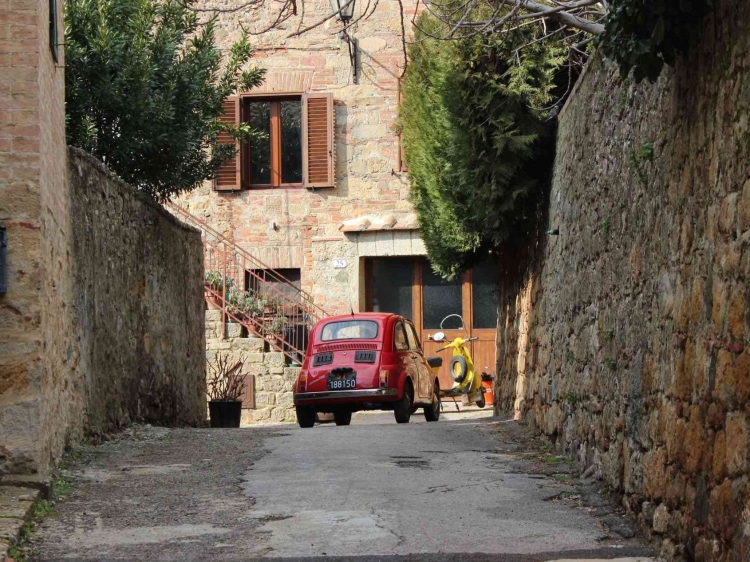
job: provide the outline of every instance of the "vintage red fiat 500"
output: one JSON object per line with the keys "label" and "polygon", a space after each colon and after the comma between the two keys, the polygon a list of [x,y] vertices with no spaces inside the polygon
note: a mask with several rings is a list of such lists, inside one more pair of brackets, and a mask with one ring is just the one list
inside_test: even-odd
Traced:
{"label": "vintage red fiat 500", "polygon": [[361,313],[327,318],[317,323],[313,329],[303,365],[294,387],[294,401],[299,425],[304,428],[313,427],[317,413],[333,413],[336,425],[349,425],[353,412],[361,410],[393,410],[397,423],[408,423],[411,415],[422,406],[427,421],[437,421],[440,415],[439,386],[437,375],[432,371],[442,363],[440,358],[424,358],[413,323],[400,315],[381,313]]}

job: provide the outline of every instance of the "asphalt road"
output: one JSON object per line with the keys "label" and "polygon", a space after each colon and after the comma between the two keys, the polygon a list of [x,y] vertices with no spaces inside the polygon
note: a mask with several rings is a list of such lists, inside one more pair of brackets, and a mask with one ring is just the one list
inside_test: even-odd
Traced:
{"label": "asphalt road", "polygon": [[177,560],[181,561],[274,559],[279,560],[406,560],[418,562],[546,560],[643,557],[651,552],[635,539],[626,540],[609,530],[604,521],[617,529],[617,516],[602,498],[586,508],[565,464],[554,457],[541,459],[525,450],[523,430],[515,423],[489,418],[489,412],[448,414],[437,423],[425,423],[420,413],[407,425],[397,425],[390,414],[358,414],[348,428],[326,424],[305,430],[290,426],[227,430],[179,430],[140,428],[121,439],[83,450],[71,470],[79,483],[69,498],[56,506],[57,515],[47,518],[32,540],[33,560]]}

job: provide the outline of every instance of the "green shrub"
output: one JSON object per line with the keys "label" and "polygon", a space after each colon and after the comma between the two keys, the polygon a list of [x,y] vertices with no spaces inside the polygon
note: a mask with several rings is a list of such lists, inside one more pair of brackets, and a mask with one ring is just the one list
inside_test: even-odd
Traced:
{"label": "green shrub", "polygon": [[542,30],[536,26],[527,26],[501,35],[449,41],[432,40],[426,36],[441,24],[427,11],[418,18],[416,40],[409,50],[410,63],[405,75],[399,120],[413,200],[430,261],[438,273],[450,279],[508,240],[523,238],[534,226],[539,203],[543,200],[554,151],[551,144],[553,128],[543,107],[551,103],[556,72],[565,61],[566,50],[553,40],[542,41],[526,47],[520,55],[509,49],[509,45],[519,46],[533,41]]}
{"label": "green shrub", "polygon": [[253,52],[246,35],[232,45],[223,66],[221,50],[215,45],[215,21],[201,24],[190,6],[194,0],[65,0],[66,106],[67,142],[83,149],[97,157],[126,181],[158,201],[190,189],[213,177],[218,166],[235,153],[234,143],[218,143],[219,134],[225,132],[236,138],[259,138],[245,125],[237,127],[220,121],[224,100],[239,88],[249,89],[262,83],[264,71],[258,68],[243,70]]}

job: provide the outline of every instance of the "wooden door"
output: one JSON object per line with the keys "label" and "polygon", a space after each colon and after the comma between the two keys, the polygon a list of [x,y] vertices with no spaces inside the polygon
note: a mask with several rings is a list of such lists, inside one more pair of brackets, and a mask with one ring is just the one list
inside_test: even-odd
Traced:
{"label": "wooden door", "polygon": [[[426,258],[419,257],[395,258],[371,258],[365,262],[365,310],[397,313],[412,319],[426,357],[439,356],[444,360],[438,376],[442,390],[452,387],[453,381],[448,370],[453,350],[436,351],[446,343],[435,342],[432,338],[436,332],[444,331],[448,342],[459,336],[466,338],[476,336],[480,339],[468,344],[477,372],[495,374],[497,307],[496,290],[498,279],[498,268],[495,262],[489,261],[462,275],[457,281],[446,282],[433,273]],[[447,314],[460,314],[463,319],[463,328],[456,317],[447,320],[441,330],[440,323]]]}

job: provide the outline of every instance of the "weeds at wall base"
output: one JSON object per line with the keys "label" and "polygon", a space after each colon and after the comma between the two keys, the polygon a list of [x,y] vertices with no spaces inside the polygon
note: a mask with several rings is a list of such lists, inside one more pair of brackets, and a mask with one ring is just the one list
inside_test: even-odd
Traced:
{"label": "weeds at wall base", "polygon": [[50,499],[38,498],[31,507],[27,520],[23,525],[20,530],[18,539],[11,543],[7,556],[15,562],[27,562],[30,556],[35,554],[31,539],[34,532],[46,518],[56,516],[55,507],[56,503],[70,495],[74,491],[76,482],[73,478],[65,474],[65,470],[69,468],[73,462],[81,459],[80,453],[76,451],[70,451],[61,461],[57,470],[53,475],[50,482]]}

